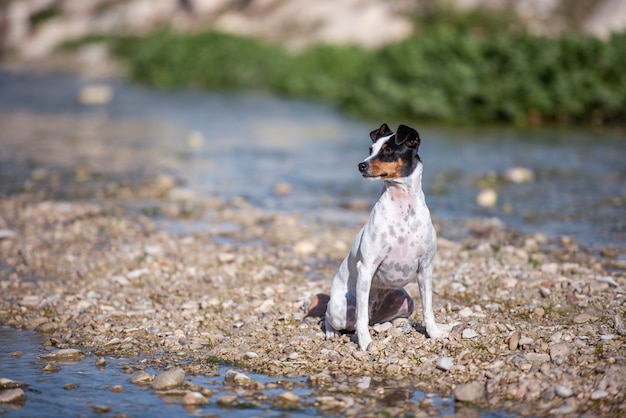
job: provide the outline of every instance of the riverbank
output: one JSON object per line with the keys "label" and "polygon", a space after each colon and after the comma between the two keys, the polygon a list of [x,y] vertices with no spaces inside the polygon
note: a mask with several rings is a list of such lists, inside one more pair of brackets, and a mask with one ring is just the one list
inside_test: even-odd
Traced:
{"label": "riverbank", "polygon": [[[2,260],[0,318],[3,325],[37,330],[47,336],[46,344],[53,349],[76,348],[88,354],[135,359],[134,369],[182,367],[190,376],[213,372],[216,362],[271,376],[305,376],[319,392],[316,403],[318,411],[365,416],[373,411],[424,414],[431,406],[429,399],[416,403],[388,399],[377,383],[417,389],[429,393],[451,394],[485,410],[503,410],[524,415],[561,414],[607,416],[623,415],[626,381],[624,306],[626,283],[623,260],[596,256],[568,238],[549,240],[541,235],[521,236],[494,222],[468,220],[469,237],[457,243],[440,238],[435,268],[434,296],[436,320],[451,329],[450,340],[434,341],[425,337],[418,313],[410,320],[373,326],[374,345],[364,354],[348,335],[340,342],[325,341],[319,319],[306,317],[309,299],[319,293],[328,293],[330,281],[358,228],[257,209],[241,198],[181,200],[181,192],[165,177],[134,183],[109,181],[82,198],[56,200],[34,182],[31,190],[4,196],[0,203],[0,256]],[[210,221],[205,227],[176,234],[164,231],[142,211],[132,209],[134,203],[150,201],[161,221],[184,224],[200,213]],[[232,400],[232,406],[263,396],[263,386],[240,378],[241,394]],[[81,188],[81,179],[51,172],[49,178],[66,178],[66,188]],[[407,289],[416,297],[413,284]],[[20,376],[0,376],[17,380]]]}

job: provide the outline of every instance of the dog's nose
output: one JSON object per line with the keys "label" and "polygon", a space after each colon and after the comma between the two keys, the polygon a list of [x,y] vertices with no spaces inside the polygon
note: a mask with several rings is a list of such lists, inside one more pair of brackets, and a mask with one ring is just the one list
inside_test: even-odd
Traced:
{"label": "dog's nose", "polygon": [[358,168],[360,172],[364,172],[367,169],[368,165],[366,162],[362,162],[358,164]]}

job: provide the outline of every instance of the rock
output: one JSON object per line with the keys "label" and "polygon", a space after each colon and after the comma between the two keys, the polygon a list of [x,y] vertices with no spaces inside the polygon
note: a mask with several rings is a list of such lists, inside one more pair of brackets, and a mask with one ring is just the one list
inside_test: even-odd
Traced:
{"label": "rock", "polygon": [[79,384],[77,383],[68,383],[63,386],[64,391],[65,390],[73,390],[79,387]]}
{"label": "rock", "polygon": [[609,394],[607,391],[603,390],[596,390],[590,394],[590,399],[595,400],[601,399],[609,395]]}
{"label": "rock", "polygon": [[287,391],[278,395],[277,399],[279,403],[285,407],[291,408],[295,408],[299,407],[300,403],[300,398],[292,392],[291,391]]}
{"label": "rock", "polygon": [[107,85],[101,84],[93,84],[84,86],[80,91],[78,95],[78,100],[81,104],[88,105],[101,105],[109,103],[113,98],[113,91],[111,87]]}
{"label": "rock", "polygon": [[504,178],[509,181],[515,183],[519,184],[523,183],[532,182],[534,179],[534,172],[528,168],[522,167],[512,167],[504,172]]}
{"label": "rock", "polygon": [[0,378],[0,390],[11,389],[27,387],[28,385],[27,383],[16,381],[10,379],[4,378]]}
{"label": "rock", "polygon": [[544,353],[538,353],[530,352],[532,353],[527,353],[523,356],[532,363],[545,363],[549,361],[550,361],[550,357],[548,354]]}
{"label": "rock", "polygon": [[216,403],[221,406],[234,406],[237,401],[237,396],[235,395],[225,395],[218,398],[217,397]]}
{"label": "rock", "polygon": [[563,407],[554,408],[549,411],[550,414],[559,416],[573,413],[576,409],[574,406],[561,406]]}
{"label": "rock", "polygon": [[154,379],[151,384],[152,388],[156,390],[164,390],[179,386],[183,382],[185,377],[185,373],[183,369],[179,368],[173,368],[175,369],[168,370],[157,375]]}
{"label": "rock", "polygon": [[91,408],[94,413],[99,414],[105,414],[111,411],[112,409],[112,407],[107,405],[91,405]]}
{"label": "rock", "polygon": [[85,357],[85,355],[82,351],[75,349],[61,349],[56,351],[45,354],[40,356],[40,358],[45,360],[66,361],[77,361]]}
{"label": "rock", "polygon": [[493,189],[487,189],[480,191],[476,197],[476,203],[481,206],[486,207],[492,207],[496,205],[498,196],[497,197],[497,192]]}
{"label": "rock", "polygon": [[259,357],[257,353],[249,351],[251,352],[245,352],[244,357],[246,359],[254,359]]}
{"label": "rock", "polygon": [[473,330],[471,328],[467,328],[463,330],[462,334],[462,338],[465,339],[471,339],[477,337],[477,333]]}
{"label": "rock", "polygon": [[242,385],[250,382],[252,380],[248,376],[235,370],[231,369],[225,373],[224,381],[225,383],[229,383],[237,385]]}
{"label": "rock", "polygon": [[293,190],[293,188],[291,184],[286,182],[280,182],[275,185],[273,189],[274,194],[278,196],[285,196],[291,194]]}
{"label": "rock", "polygon": [[100,368],[105,367],[107,362],[106,363],[106,359],[103,357],[98,357],[96,360],[95,365]]}
{"label": "rock", "polygon": [[461,309],[458,313],[461,317],[466,318],[471,317],[473,314],[472,310],[468,307],[464,307],[466,308]]}
{"label": "rock", "polygon": [[448,357],[443,357],[437,360],[436,367],[437,368],[444,371],[449,371],[453,365],[453,361],[452,358]]}
{"label": "rock", "polygon": [[195,392],[190,392],[186,394],[183,398],[182,403],[185,405],[204,405],[208,404],[208,399],[200,393],[193,391]]}
{"label": "rock", "polygon": [[567,398],[573,396],[573,392],[572,389],[566,386],[562,385],[556,385],[555,389],[555,393],[560,397],[563,398]]}
{"label": "rock", "polygon": [[312,242],[307,240],[302,240],[304,241],[300,241],[295,244],[293,249],[295,253],[303,255],[309,255],[314,253],[317,249],[316,245]]}
{"label": "rock", "polygon": [[509,349],[512,350],[516,350],[518,346],[520,340],[521,334],[520,332],[516,330],[511,335],[509,341]]}
{"label": "rock", "polygon": [[41,334],[51,334],[55,331],[57,330],[57,325],[51,322],[42,322],[42,323],[36,326],[35,328],[35,332],[37,332]]}
{"label": "rock", "polygon": [[110,391],[114,393],[122,393],[123,391],[123,386],[119,385],[114,385],[109,388]]}
{"label": "rock", "polygon": [[29,295],[22,297],[18,304],[24,307],[36,307],[40,304],[40,300],[39,296],[33,295]]}
{"label": "rock", "polygon": [[12,231],[7,229],[0,229],[0,240],[9,239],[10,239],[14,238],[16,234]]}
{"label": "rock", "polygon": [[555,360],[556,362],[559,357],[566,358],[570,353],[570,349],[568,345],[564,343],[559,343],[561,344],[556,344],[551,347],[550,350],[550,359],[554,362]]}
{"label": "rock", "polygon": [[383,323],[375,324],[372,328],[376,333],[381,334],[385,333],[386,332],[394,326],[391,322],[385,322]]}
{"label": "rock", "polygon": [[0,404],[5,403],[21,403],[26,400],[26,396],[24,392],[20,387],[15,389],[11,389],[0,391]]}
{"label": "rock", "polygon": [[133,384],[139,385],[143,384],[147,384],[151,382],[153,378],[151,375],[146,372],[142,370],[140,370],[131,377],[130,382]]}
{"label": "rock", "polygon": [[485,388],[483,383],[476,381],[466,384],[460,385],[455,389],[454,394],[456,401],[465,402],[473,402],[481,398],[485,395]]}
{"label": "rock", "polygon": [[47,363],[45,367],[44,365],[43,371],[45,372],[52,373],[57,372],[61,370],[61,367],[55,363]]}
{"label": "rock", "polygon": [[573,322],[576,324],[583,324],[594,320],[593,319],[589,314],[584,313],[578,315],[573,318]]}

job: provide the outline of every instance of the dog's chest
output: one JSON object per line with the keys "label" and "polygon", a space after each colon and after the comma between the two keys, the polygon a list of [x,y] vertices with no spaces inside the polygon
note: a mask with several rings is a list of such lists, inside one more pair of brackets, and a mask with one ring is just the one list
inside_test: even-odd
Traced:
{"label": "dog's chest", "polygon": [[376,287],[389,287],[394,288],[401,287],[414,280],[421,264],[433,257],[436,247],[436,239],[429,212],[425,205],[419,202],[390,200],[380,208],[386,222],[379,224],[381,248],[386,248],[386,253],[375,275],[372,285]]}

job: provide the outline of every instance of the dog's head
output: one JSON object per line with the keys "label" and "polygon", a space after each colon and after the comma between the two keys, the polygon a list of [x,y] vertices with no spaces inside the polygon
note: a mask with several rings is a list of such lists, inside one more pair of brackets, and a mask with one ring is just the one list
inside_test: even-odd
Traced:
{"label": "dog's head", "polygon": [[373,143],[370,147],[370,155],[362,162],[358,164],[358,168],[364,178],[375,179],[393,179],[402,178],[410,176],[421,161],[418,154],[418,150],[420,143],[420,138],[418,132],[414,129],[404,125],[399,125],[395,134],[389,129],[388,125],[384,123],[380,128],[371,132],[370,137]]}

